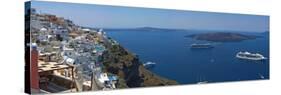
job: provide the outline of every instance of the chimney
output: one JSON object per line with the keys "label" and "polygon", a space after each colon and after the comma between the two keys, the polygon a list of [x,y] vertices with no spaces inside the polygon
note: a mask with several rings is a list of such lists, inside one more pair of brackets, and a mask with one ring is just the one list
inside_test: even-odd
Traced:
{"label": "chimney", "polygon": [[39,80],[38,65],[38,55],[37,46],[34,42],[32,45],[31,56],[31,62],[30,67],[31,65],[30,69],[31,67],[31,77],[30,82],[31,80],[31,86],[32,92],[39,92]]}

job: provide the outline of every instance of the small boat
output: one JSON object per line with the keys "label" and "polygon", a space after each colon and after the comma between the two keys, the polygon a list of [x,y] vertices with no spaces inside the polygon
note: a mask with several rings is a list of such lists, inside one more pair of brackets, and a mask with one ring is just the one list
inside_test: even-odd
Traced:
{"label": "small boat", "polygon": [[155,65],[157,63],[153,62],[149,62],[151,61],[147,62],[144,64],[143,63],[144,66],[151,65]]}
{"label": "small boat", "polygon": [[259,73],[260,78],[263,79],[265,78],[263,75]]}
{"label": "small boat", "polygon": [[149,62],[144,63],[143,66],[147,68],[151,68],[155,67],[155,64],[157,63],[153,62],[147,61]]}
{"label": "small boat", "polygon": [[202,75],[201,78],[199,75],[199,82],[198,80],[197,84],[203,84],[208,83],[208,81],[203,79]]}
{"label": "small boat", "polygon": [[197,82],[197,84],[204,84],[209,82],[207,81],[199,81],[201,82]]}
{"label": "small boat", "polygon": [[207,43],[203,44],[191,44],[190,48],[191,47],[193,49],[205,49],[214,48],[213,45],[210,44],[210,43]]}
{"label": "small boat", "polygon": [[247,52],[238,52],[236,55],[237,58],[242,59],[253,60],[258,61],[259,60],[263,60],[267,58],[262,55],[258,53],[252,53],[245,51]]}

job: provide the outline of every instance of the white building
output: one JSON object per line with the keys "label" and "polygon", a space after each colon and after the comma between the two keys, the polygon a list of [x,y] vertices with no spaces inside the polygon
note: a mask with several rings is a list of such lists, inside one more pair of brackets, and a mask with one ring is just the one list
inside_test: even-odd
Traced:
{"label": "white building", "polygon": [[112,78],[114,76],[108,76],[107,73],[102,73],[98,75],[98,81],[103,84],[104,84],[105,87],[113,88],[113,89],[117,87],[115,85],[117,81],[116,77]]}
{"label": "white building", "polygon": [[54,27],[52,28],[54,28],[53,31],[56,36],[58,36],[62,37],[63,40],[68,40],[69,38],[69,31],[65,28],[61,26],[57,26],[56,28],[54,24]]}
{"label": "white building", "polygon": [[90,32],[91,30],[87,28],[83,28],[85,29],[82,29],[82,31],[86,32]]}

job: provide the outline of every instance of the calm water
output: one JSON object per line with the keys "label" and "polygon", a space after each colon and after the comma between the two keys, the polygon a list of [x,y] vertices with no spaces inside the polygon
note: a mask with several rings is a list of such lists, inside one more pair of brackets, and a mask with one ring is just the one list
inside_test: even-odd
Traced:
{"label": "calm water", "polygon": [[262,35],[264,36],[254,40],[249,40],[241,42],[225,43],[214,43],[215,48],[211,49],[199,50],[193,50],[189,47],[191,43],[205,42],[203,41],[194,40],[183,36],[193,33],[191,32],[183,31],[171,32],[167,31],[163,32],[157,31],[158,32],[148,31],[132,31],[134,30],[120,31],[108,30],[106,34],[119,42],[119,43],[130,51],[138,55],[143,62],[151,61],[157,63],[156,65],[151,71],[161,76],[178,81],[178,82],[183,84],[196,83],[200,81],[216,82],[229,81],[248,80],[261,79],[261,76],[264,76],[265,80],[269,78],[269,60],[261,61],[250,61],[237,59],[235,56],[237,52],[242,51],[256,52],[260,53],[266,57],[269,57],[269,44],[268,35],[263,34],[259,33],[252,33],[258,35]]}

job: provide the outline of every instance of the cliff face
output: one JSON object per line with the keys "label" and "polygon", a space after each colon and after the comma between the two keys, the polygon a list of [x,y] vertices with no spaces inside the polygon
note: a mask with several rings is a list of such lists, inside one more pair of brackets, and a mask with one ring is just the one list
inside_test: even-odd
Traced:
{"label": "cliff face", "polygon": [[166,79],[156,75],[145,68],[144,68],[142,64],[137,57],[132,54],[119,45],[115,45],[111,46],[108,46],[108,51],[105,52],[102,58],[103,58],[103,62],[106,72],[107,72],[118,75],[120,80],[118,84],[118,85],[121,88],[132,87],[138,87],[153,86],[170,85],[174,85],[178,83],[175,81]]}

